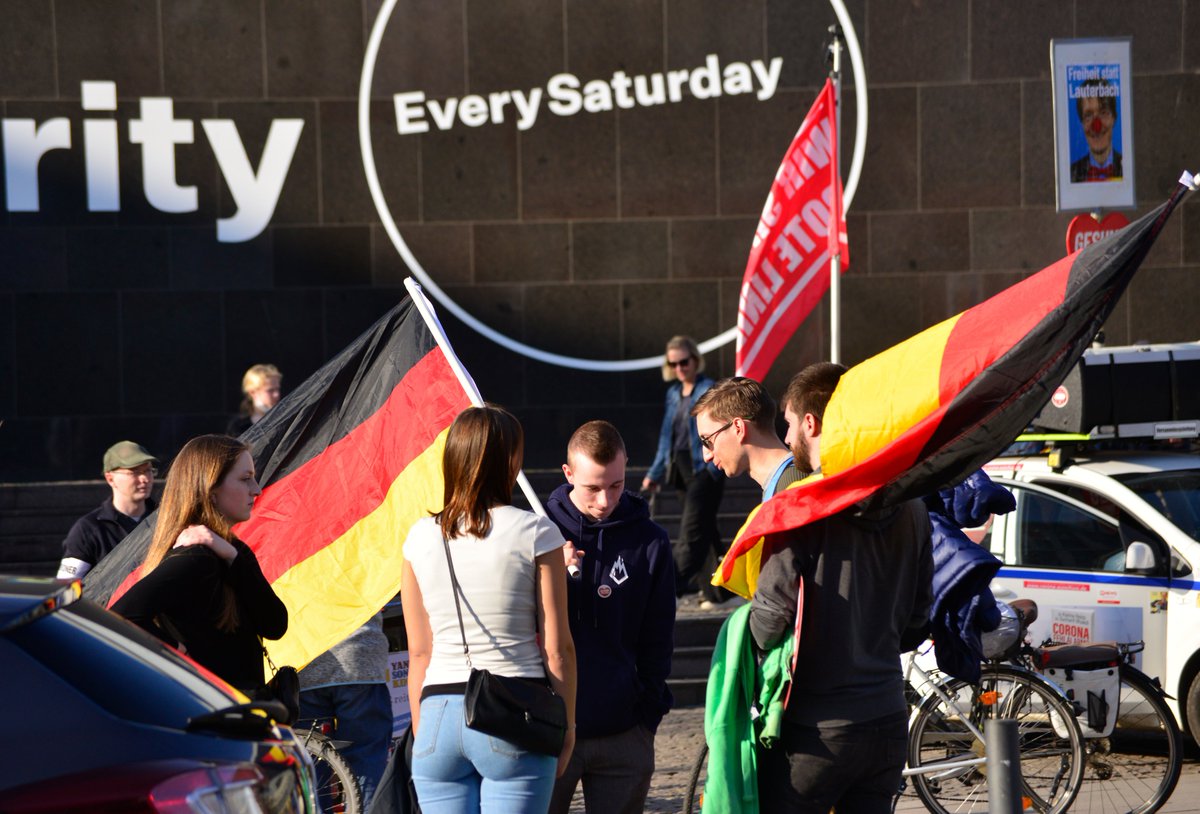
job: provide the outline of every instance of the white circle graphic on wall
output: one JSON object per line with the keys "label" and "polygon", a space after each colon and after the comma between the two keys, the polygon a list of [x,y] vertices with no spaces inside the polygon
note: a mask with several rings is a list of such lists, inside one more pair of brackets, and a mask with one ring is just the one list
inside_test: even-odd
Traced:
{"label": "white circle graphic on wall", "polygon": [[[659,368],[663,355],[632,359],[610,360],[587,359],[553,353],[518,341],[483,323],[453,300],[424,269],[403,238],[386,201],[378,175],[371,137],[370,103],[373,80],[381,44],[398,0],[385,0],[372,26],[359,83],[357,116],[361,156],[370,194],[388,237],[414,277],[439,304],[479,334],[514,352],[543,363],[589,371],[616,372]],[[394,96],[398,119],[396,128],[404,133],[426,132],[430,126],[445,128],[456,120],[473,128],[496,120],[496,113],[484,97],[472,96],[422,104],[424,94],[404,93]],[[864,65],[856,31],[842,0],[829,0],[843,32],[855,82],[857,124],[852,156],[843,199],[848,211],[861,175],[867,129],[867,97]],[[602,88],[592,81],[581,88],[570,74],[559,74],[547,83],[548,108],[559,115],[571,115],[581,110],[605,109]],[[729,63],[723,75],[737,74],[734,80],[752,91],[755,78],[762,80],[771,72],[756,59],[753,64]],[[676,101],[686,80],[672,84],[671,72],[637,78]],[[710,352],[736,339],[736,326],[699,343],[702,352]],[[513,114],[520,116],[523,110],[536,116],[533,98],[511,99]],[[614,74],[613,90],[627,100],[633,100],[626,87],[619,87]],[[699,76],[706,68],[720,81],[719,67],[709,64],[693,72]]]}

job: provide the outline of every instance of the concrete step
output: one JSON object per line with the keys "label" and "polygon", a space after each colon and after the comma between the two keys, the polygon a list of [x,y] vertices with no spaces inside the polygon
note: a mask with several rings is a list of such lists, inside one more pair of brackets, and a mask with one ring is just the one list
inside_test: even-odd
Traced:
{"label": "concrete step", "polygon": [[672,678],[668,680],[668,685],[674,698],[674,707],[699,706],[704,706],[707,686],[707,679],[695,678],[678,679]]}

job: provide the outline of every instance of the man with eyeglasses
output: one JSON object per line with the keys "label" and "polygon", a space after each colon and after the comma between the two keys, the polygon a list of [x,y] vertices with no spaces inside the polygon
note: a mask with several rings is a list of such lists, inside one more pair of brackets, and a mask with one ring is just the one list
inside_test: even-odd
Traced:
{"label": "man with eyeglasses", "polygon": [[801,479],[802,473],[795,467],[792,453],[778,436],[775,425],[777,407],[772,397],[759,382],[743,377],[732,377],[719,381],[700,398],[692,409],[706,462],[711,462],[731,478],[747,473],[761,488],[764,501]]}
{"label": "man with eyeglasses", "polygon": [[157,507],[151,495],[158,459],[140,445],[132,441],[121,441],[108,448],[103,457],[103,476],[113,492],[98,507],[77,520],[63,542],[63,555],[57,575],[59,579],[81,579],[138,525],[144,517]]}

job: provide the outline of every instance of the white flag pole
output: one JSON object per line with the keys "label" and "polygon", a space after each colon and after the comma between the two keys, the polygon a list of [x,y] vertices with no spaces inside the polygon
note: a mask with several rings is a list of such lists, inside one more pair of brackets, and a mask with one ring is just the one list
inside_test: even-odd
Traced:
{"label": "white flag pole", "polygon": [[[456,355],[431,303],[425,296],[420,285],[411,277],[407,277],[404,282],[411,298],[472,404],[476,406],[483,406],[484,401],[473,379]],[[545,510],[522,469],[518,474],[517,480],[533,511],[542,517],[546,516]]]}
{"label": "white flag pole", "polygon": [[[828,28],[832,38],[829,48],[828,57],[831,63],[830,75],[833,86],[836,123],[835,154],[834,170],[836,182],[840,182],[841,138],[841,60],[842,44],[840,26],[833,25]],[[840,364],[841,318],[840,252],[831,255],[830,266],[830,361]],[[840,212],[834,214],[833,228],[838,228],[844,214]]]}

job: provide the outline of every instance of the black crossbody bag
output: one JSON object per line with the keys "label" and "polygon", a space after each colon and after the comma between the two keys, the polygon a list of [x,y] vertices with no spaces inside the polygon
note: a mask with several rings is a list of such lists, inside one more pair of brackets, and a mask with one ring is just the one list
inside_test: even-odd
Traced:
{"label": "black crossbody bag", "polygon": [[544,683],[529,679],[496,675],[486,670],[477,670],[472,666],[465,634],[459,598],[461,588],[457,580],[448,543],[443,536],[443,542],[450,575],[464,652],[470,672],[464,696],[465,723],[469,728],[500,738],[528,751],[556,757],[561,753],[566,733],[566,712],[564,700]]}

